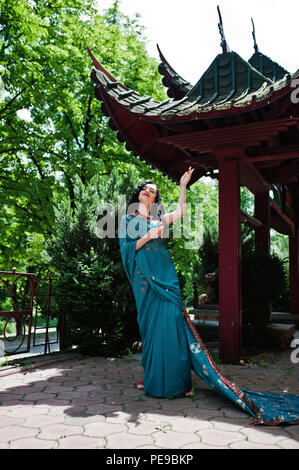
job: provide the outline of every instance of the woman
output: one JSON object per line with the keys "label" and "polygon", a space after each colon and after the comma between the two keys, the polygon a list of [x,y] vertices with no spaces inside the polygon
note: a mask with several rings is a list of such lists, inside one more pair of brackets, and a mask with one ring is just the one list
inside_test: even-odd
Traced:
{"label": "woman", "polygon": [[193,325],[182,302],[178,279],[173,263],[162,237],[165,227],[183,216],[186,202],[186,188],[194,170],[190,167],[180,179],[180,195],[175,212],[163,214],[157,210],[154,218],[152,214],[152,207],[159,209],[160,197],[157,187],[152,181],[143,182],[134,192],[129,204],[127,215],[122,218],[120,230],[120,246],[123,263],[134,293],[137,309],[137,317],[142,340],[142,363],[144,370],[144,380],[137,386],[150,396],[157,397],[193,396],[191,377],[191,369],[212,388],[237,404],[254,418],[253,423],[274,425],[282,422],[299,423],[299,397],[265,393],[261,394],[240,389],[224,377],[215,365]]}

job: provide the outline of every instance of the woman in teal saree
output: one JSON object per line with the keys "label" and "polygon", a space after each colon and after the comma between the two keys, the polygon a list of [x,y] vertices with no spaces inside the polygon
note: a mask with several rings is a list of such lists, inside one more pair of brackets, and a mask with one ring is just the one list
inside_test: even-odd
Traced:
{"label": "woman in teal saree", "polygon": [[143,389],[149,397],[164,397],[193,396],[191,374],[192,370],[214,390],[231,400],[253,417],[252,424],[276,425],[280,423],[299,424],[299,396],[252,392],[239,387],[224,377],[212,359],[191,321],[183,304],[178,280],[175,268],[162,236],[165,227],[183,216],[186,196],[186,187],[194,170],[190,168],[180,179],[181,192],[176,210],[172,213],[164,214],[162,220],[150,216],[152,206],[159,201],[159,193],[155,184],[151,180],[141,184],[135,191],[127,214],[122,219],[119,234],[120,247],[123,264],[134,293],[137,309],[137,319],[142,340],[142,365],[144,369],[144,379],[137,388]]}

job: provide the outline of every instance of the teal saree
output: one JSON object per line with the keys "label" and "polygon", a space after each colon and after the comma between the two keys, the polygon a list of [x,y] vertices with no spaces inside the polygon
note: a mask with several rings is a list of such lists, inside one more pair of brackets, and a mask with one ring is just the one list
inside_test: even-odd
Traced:
{"label": "teal saree", "polygon": [[163,240],[159,238],[148,241],[143,247],[136,251],[136,243],[147,231],[156,226],[152,221],[148,221],[134,215],[127,215],[122,218],[119,233],[120,250],[125,271],[132,287],[135,298],[137,310],[137,319],[142,340],[142,365],[144,369],[144,390],[147,395],[153,397],[171,397],[180,396],[192,387],[191,376],[192,370],[206,383],[214,390],[232,401],[253,417],[252,424],[260,424],[275,425],[280,423],[299,424],[299,396],[285,395],[269,393],[260,393],[242,389],[224,377],[212,359],[192,323],[183,304],[177,275],[172,259]]}

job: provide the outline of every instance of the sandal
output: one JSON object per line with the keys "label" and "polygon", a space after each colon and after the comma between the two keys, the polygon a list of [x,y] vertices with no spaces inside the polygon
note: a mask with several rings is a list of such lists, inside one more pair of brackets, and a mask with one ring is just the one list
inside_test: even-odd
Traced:
{"label": "sandal", "polygon": [[139,390],[143,390],[144,388],[144,380],[143,380],[135,387]]}

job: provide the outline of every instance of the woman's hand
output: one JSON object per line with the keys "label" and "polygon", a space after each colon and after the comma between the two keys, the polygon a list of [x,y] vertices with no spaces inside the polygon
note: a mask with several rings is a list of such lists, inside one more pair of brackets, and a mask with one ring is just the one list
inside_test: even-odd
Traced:
{"label": "woman's hand", "polygon": [[183,175],[180,180],[180,186],[186,188],[186,187],[190,180],[193,172],[195,168],[189,167],[188,171],[186,171]]}
{"label": "woman's hand", "polygon": [[151,229],[147,232],[147,235],[149,239],[155,239],[161,237],[162,237],[163,232],[165,227],[163,223],[161,222],[159,222],[159,226]]}
{"label": "woman's hand", "polygon": [[162,237],[163,231],[165,227],[163,223],[161,222],[159,222],[159,226],[151,229],[141,238],[137,241],[136,246],[136,251],[137,251],[145,244],[152,239],[156,239],[157,238]]}

